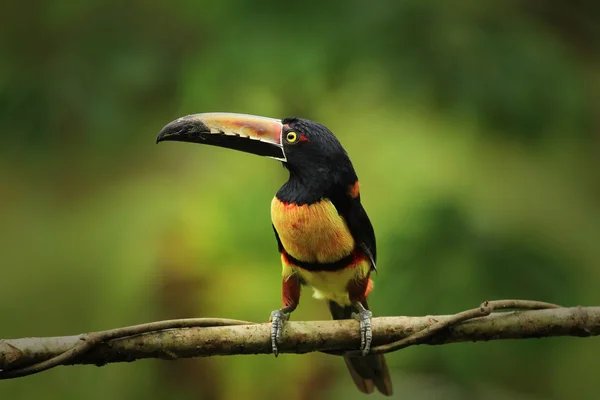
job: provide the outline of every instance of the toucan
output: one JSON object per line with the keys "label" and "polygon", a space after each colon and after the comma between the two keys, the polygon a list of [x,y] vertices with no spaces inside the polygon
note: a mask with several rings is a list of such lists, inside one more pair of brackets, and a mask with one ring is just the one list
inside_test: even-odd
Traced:
{"label": "toucan", "polygon": [[344,357],[354,383],[361,392],[372,393],[376,387],[383,395],[392,395],[392,385],[384,356],[369,354],[372,340],[371,316],[366,299],[373,286],[370,276],[376,269],[376,241],[373,227],[361,203],[359,180],[347,153],[335,135],[326,127],[310,120],[293,117],[278,119],[234,113],[201,113],[182,117],[167,124],[158,134],[157,142],[174,141],[197,143],[228,148],[271,158],[282,162],[289,172],[289,179],[276,193],[271,203],[271,219],[282,263],[282,308],[271,312],[271,342],[273,353],[277,356],[284,324],[299,304],[301,289],[304,285],[313,289],[315,298],[326,300],[334,319],[358,318],[361,335],[361,356]]}

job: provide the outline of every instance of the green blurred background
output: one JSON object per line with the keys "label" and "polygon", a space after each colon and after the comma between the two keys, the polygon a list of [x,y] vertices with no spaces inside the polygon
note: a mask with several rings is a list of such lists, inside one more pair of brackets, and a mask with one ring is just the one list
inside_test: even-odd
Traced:
{"label": "green blurred background", "polygon": [[[270,200],[287,175],[275,161],[227,150],[179,143],[153,144],[162,125],[182,115],[211,111],[241,112],[276,117],[299,116],[319,121],[333,130],[346,147],[360,176],[363,202],[376,229],[380,255],[371,302],[376,315],[417,315],[458,312],[488,299],[527,298],[572,305],[600,305],[600,156],[600,8],[595,1],[357,1],[253,2],[240,0],[163,2],[135,0],[126,3],[94,0],[77,2],[22,1],[3,4],[0,28],[0,194],[0,337],[63,335],[178,317],[223,317],[263,321],[280,305],[280,263],[270,223]],[[339,358],[318,354],[220,357],[172,362],[151,360],[119,365],[62,367],[34,376],[0,383],[0,399],[108,399],[365,398],[356,391]],[[398,399],[596,399],[600,363],[598,339],[557,338],[410,348],[388,356]],[[314,300],[307,290],[293,319],[329,319],[326,305]]]}

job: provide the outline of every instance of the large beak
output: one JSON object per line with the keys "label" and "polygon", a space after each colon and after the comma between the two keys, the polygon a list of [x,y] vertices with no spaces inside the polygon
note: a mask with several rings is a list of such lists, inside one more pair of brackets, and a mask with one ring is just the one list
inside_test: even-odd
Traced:
{"label": "large beak", "polygon": [[281,120],[250,115],[229,113],[205,113],[186,116],[169,123],[159,133],[156,141],[178,141],[205,144],[228,148],[268,157],[282,161],[286,161],[281,139],[283,125]]}

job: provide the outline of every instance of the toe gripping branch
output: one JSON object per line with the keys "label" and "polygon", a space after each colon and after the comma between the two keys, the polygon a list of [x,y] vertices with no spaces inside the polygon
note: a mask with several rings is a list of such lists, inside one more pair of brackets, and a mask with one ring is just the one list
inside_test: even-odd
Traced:
{"label": "toe gripping branch", "polygon": [[282,299],[284,307],[282,309],[274,310],[271,314],[270,321],[272,322],[271,329],[271,341],[273,353],[277,358],[279,351],[278,346],[281,342],[285,322],[289,319],[291,312],[295,310],[299,303],[301,284],[298,278],[294,275],[293,275],[283,279],[282,290]]}
{"label": "toe gripping branch", "polygon": [[272,311],[270,321],[271,319],[271,342],[272,346],[273,354],[277,357],[279,353],[278,346],[281,342],[282,335],[285,322],[288,321],[292,310],[294,310],[289,307],[284,307],[284,308]]}
{"label": "toe gripping branch", "polygon": [[352,314],[352,317],[358,320],[360,325],[361,346],[360,349],[363,356],[366,356],[370,352],[372,340],[372,325],[371,327],[372,312],[366,309],[359,301],[354,304],[358,312]]}

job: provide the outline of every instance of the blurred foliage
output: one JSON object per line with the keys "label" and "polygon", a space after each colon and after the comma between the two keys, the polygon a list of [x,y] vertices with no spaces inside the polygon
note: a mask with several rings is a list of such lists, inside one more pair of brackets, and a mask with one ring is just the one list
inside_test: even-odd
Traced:
{"label": "blurred foliage", "polygon": [[[457,312],[488,299],[519,297],[575,305],[600,305],[600,209],[599,116],[600,92],[600,7],[591,0],[564,2],[524,1],[420,1],[244,2],[239,0],[162,2],[136,0],[124,3],[89,0],[81,2],[10,2],[3,6],[0,28],[0,188],[2,195],[0,242],[0,337],[68,334],[183,316],[217,316],[262,321],[280,304],[280,267],[269,219],[269,200],[287,175],[274,161],[221,149],[170,143],[154,146],[155,135],[164,124],[181,115],[209,111],[231,111],[278,117],[297,115],[322,122],[336,132],[348,151],[361,178],[363,202],[375,226],[379,244],[379,268],[371,301],[377,315],[413,315]],[[339,359],[313,353],[305,356],[246,356],[177,362],[146,361],[102,367],[65,367],[20,380],[0,382],[0,398],[179,399],[289,398],[360,398]],[[600,343],[595,339],[554,339],[410,348],[388,356],[398,398],[423,399],[595,399]],[[294,319],[329,318],[325,307],[306,292]]]}

